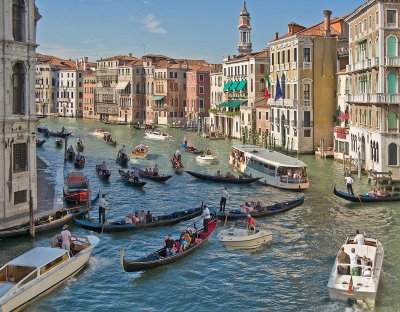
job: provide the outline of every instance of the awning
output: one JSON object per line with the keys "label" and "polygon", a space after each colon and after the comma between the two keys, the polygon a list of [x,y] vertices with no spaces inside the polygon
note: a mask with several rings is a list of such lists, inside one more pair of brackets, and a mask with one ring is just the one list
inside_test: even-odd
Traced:
{"label": "awning", "polygon": [[234,81],[231,86],[230,85],[229,91],[235,91],[239,83],[239,81]]}
{"label": "awning", "polygon": [[228,108],[234,108],[238,107],[243,104],[248,102],[246,101],[248,100],[228,100],[230,101],[220,103],[219,106],[221,108],[227,107]]}
{"label": "awning", "polygon": [[151,95],[150,100],[158,101],[159,100],[163,100],[161,99],[165,98],[165,96],[161,96],[157,95],[158,96],[152,96]]}
{"label": "awning", "polygon": [[349,113],[345,113],[345,114],[339,116],[338,118],[344,120],[348,120],[349,118]]}
{"label": "awning", "polygon": [[116,87],[117,90],[124,90],[127,86],[129,83],[129,81],[122,81],[118,82],[118,83]]}
{"label": "awning", "polygon": [[228,81],[225,85],[223,89],[223,91],[228,91],[231,85],[232,85],[232,81]]}
{"label": "awning", "polygon": [[241,81],[240,81],[236,89],[236,91],[241,91],[246,87],[247,81],[245,80]]}

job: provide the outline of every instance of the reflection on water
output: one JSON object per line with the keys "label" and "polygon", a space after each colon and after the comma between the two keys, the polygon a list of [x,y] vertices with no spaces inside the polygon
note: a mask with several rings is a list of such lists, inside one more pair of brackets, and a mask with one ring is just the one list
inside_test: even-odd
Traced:
{"label": "reflection on water", "polygon": [[[335,184],[339,190],[345,187],[342,165],[329,160],[321,160],[311,156],[300,156],[307,163],[311,186],[305,193],[306,199],[304,205],[286,213],[258,221],[268,225],[273,233],[273,240],[255,251],[225,250],[215,235],[193,255],[177,263],[147,272],[123,273],[120,262],[120,249],[124,248],[128,257],[133,258],[160,247],[167,234],[171,233],[176,236],[192,222],[188,221],[169,227],[143,230],[143,232],[99,234],[101,242],[95,250],[87,268],[73,279],[25,310],[30,311],[208,311],[356,311],[356,308],[348,308],[346,303],[330,302],[326,286],[336,252],[347,237],[359,229],[383,242],[385,250],[385,256],[378,297],[376,311],[399,311],[400,307],[398,290],[400,285],[400,254],[399,229],[400,211],[396,202],[373,205],[363,204],[349,204],[334,196],[332,190]],[[195,207],[203,202],[217,208],[222,185],[198,181],[186,174],[179,176],[172,173],[170,160],[185,135],[190,144],[200,149],[209,147],[220,160],[219,164],[207,166],[197,163],[194,155],[182,152],[184,169],[208,173],[233,171],[227,164],[228,156],[232,142],[228,140],[212,141],[198,137],[195,133],[166,129],[174,138],[168,141],[153,141],[145,139],[143,133],[128,126],[112,126],[84,120],[46,118],[41,122],[53,130],[60,129],[62,124],[77,137],[81,137],[85,145],[84,155],[87,161],[83,171],[88,176],[95,191],[101,190],[112,205],[106,215],[115,218],[121,217],[135,210],[150,209],[154,215]],[[122,143],[131,149],[141,143],[150,146],[149,158],[130,164],[150,167],[157,163],[161,173],[172,174],[172,178],[164,184],[149,181],[142,190],[126,186],[119,178],[115,156]],[[258,185],[248,186],[227,186],[232,199],[228,202],[228,207],[236,207],[244,201],[258,199],[265,203],[269,203],[297,197],[298,193],[288,193],[274,188]],[[35,246],[48,244],[49,238],[58,231],[38,235],[36,239],[20,238],[2,241],[0,252],[2,264]],[[50,138],[38,152],[51,163],[53,171],[58,172],[63,168],[66,173],[74,168],[71,163],[63,164],[62,149],[55,149],[54,138]],[[106,127],[118,142],[117,148],[107,145],[102,140],[88,134],[98,127]],[[96,177],[95,166],[105,160],[112,173],[109,184]],[[365,192],[368,188],[365,177],[361,182],[356,181],[355,189],[356,193]],[[88,234],[86,230],[72,225],[73,233]],[[62,177],[57,173],[57,184],[62,187]],[[76,138],[71,138],[68,143],[75,146]],[[97,216],[97,210],[91,216]]]}

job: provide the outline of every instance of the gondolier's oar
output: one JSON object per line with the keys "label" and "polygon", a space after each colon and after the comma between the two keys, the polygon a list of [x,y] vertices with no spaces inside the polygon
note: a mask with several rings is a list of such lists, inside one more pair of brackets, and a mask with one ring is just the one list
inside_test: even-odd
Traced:
{"label": "gondolier's oar", "polygon": [[[227,223],[228,215],[229,214],[225,212],[225,216],[224,227],[226,227]],[[228,199],[228,212],[230,208],[230,196]]]}

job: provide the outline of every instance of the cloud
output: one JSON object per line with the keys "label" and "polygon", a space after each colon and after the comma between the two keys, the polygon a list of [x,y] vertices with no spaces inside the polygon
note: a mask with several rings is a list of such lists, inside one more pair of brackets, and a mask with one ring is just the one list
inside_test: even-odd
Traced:
{"label": "cloud", "polygon": [[96,38],[95,39],[91,39],[83,41],[82,43],[85,44],[92,44],[97,43],[102,41],[102,39]]}
{"label": "cloud", "polygon": [[165,34],[167,33],[166,29],[161,26],[161,22],[152,14],[150,14],[146,16],[142,21],[146,30],[149,32],[159,34]]}
{"label": "cloud", "polygon": [[143,3],[146,4],[150,4],[150,1],[148,0],[143,0]]}

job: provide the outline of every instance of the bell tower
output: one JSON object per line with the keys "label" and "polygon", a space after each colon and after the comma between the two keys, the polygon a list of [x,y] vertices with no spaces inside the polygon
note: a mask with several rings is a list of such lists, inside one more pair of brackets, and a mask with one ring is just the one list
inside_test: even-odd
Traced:
{"label": "bell tower", "polygon": [[240,54],[248,54],[252,52],[251,33],[250,19],[250,15],[247,10],[246,5],[246,1],[244,1],[243,7],[241,12],[240,15],[238,31],[239,29],[239,39],[238,50]]}

